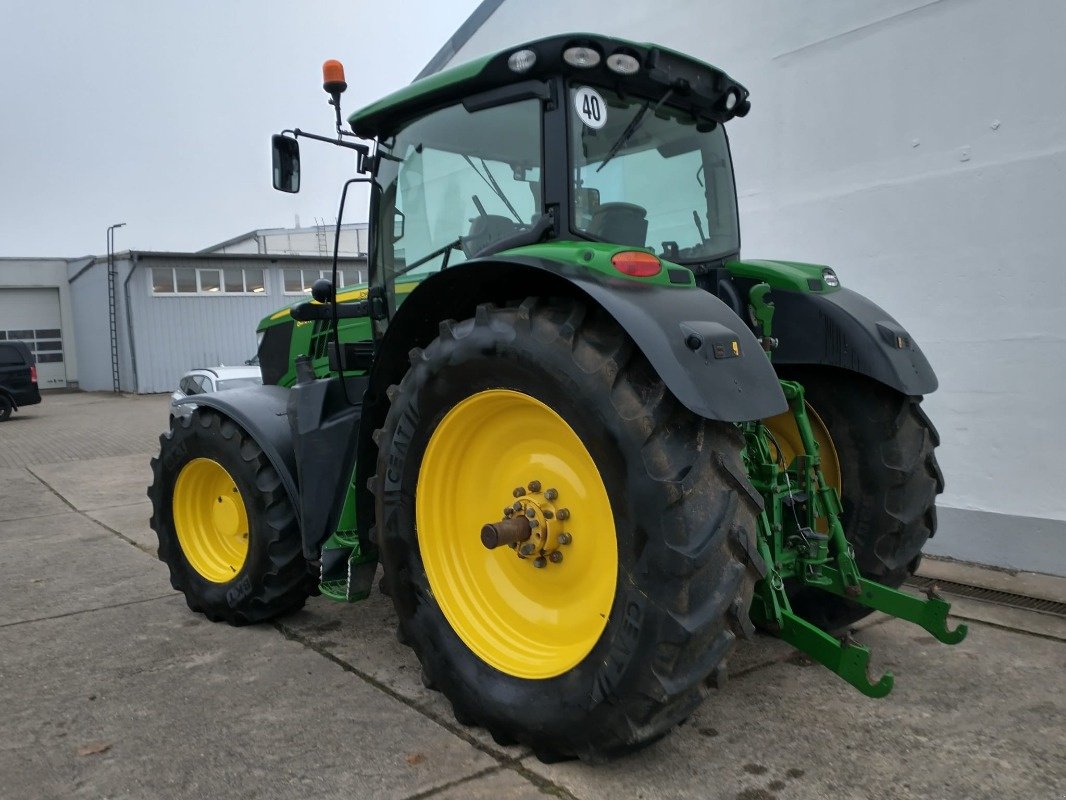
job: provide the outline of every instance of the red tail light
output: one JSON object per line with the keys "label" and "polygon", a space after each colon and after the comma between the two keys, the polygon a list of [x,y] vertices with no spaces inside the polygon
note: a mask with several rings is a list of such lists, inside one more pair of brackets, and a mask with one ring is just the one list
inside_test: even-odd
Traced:
{"label": "red tail light", "polygon": [[635,277],[649,277],[659,274],[662,268],[659,258],[649,253],[641,251],[623,251],[615,254],[611,259],[612,265],[621,273]]}
{"label": "red tail light", "polygon": [[30,364],[30,377],[32,383],[37,383],[38,379],[37,374],[37,369],[35,364]]}

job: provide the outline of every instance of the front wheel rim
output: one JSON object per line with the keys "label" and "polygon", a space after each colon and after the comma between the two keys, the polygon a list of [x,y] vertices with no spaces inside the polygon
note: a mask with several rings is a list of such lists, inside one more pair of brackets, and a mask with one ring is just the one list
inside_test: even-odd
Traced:
{"label": "front wheel rim", "polygon": [[206,580],[215,583],[228,583],[240,572],[247,558],[249,546],[249,526],[246,507],[238,487],[228,471],[218,462],[208,458],[195,458],[183,466],[175,483],[172,505],[174,524],[179,544],[189,565]]}
{"label": "front wheel rim", "polygon": [[[546,679],[565,673],[582,661],[595,646],[608,622],[617,584],[618,546],[610,498],[592,456],[568,423],[545,403],[518,391],[495,389],[468,396],[449,411],[432,434],[420,468],[416,492],[416,526],[420,552],[432,594],[455,633],[480,659],[505,674],[524,679]],[[538,522],[539,533],[521,544],[488,549],[479,536],[484,524],[502,518],[506,508]]]}

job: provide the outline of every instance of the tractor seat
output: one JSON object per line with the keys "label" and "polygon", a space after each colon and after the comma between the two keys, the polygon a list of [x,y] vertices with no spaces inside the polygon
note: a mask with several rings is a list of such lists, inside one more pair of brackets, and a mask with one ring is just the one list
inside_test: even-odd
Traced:
{"label": "tractor seat", "polygon": [[645,247],[648,225],[646,209],[636,204],[621,202],[601,203],[594,212],[587,231],[597,238],[610,243],[638,247]]}
{"label": "tractor seat", "polygon": [[462,239],[462,249],[467,257],[472,257],[490,245],[505,238],[512,236],[519,232],[520,228],[512,219],[503,216],[487,214],[476,217],[471,221],[470,232]]}

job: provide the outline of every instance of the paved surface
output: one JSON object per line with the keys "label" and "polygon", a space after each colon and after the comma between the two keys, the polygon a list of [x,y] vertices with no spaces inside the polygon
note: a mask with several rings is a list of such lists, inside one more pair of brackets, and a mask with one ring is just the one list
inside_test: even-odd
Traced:
{"label": "paved surface", "polygon": [[97,394],[48,397],[39,410],[0,426],[0,798],[487,798],[725,798],[729,800],[799,800],[819,798],[982,798],[1040,800],[1066,797],[1066,630],[1031,612],[978,610],[968,640],[954,649],[938,645],[922,631],[895,621],[876,620],[857,635],[875,649],[876,667],[895,671],[897,691],[886,701],[865,699],[773,639],[746,644],[731,658],[731,681],[670,737],[636,756],[595,768],[575,762],[545,766],[520,748],[499,748],[482,731],[458,725],[442,697],[422,687],[417,661],[393,638],[394,614],[382,595],[348,608],[315,597],[303,611],[272,625],[238,629],[207,623],[171,591],[147,523],[148,458],[166,416],[166,398],[111,398]]}

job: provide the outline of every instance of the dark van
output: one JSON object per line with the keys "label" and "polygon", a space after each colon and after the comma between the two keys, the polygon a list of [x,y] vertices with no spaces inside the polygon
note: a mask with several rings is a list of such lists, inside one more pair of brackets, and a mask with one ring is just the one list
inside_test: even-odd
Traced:
{"label": "dark van", "polygon": [[9,419],[13,411],[23,406],[41,403],[41,396],[37,381],[37,369],[30,349],[23,341],[0,341],[0,422]]}

